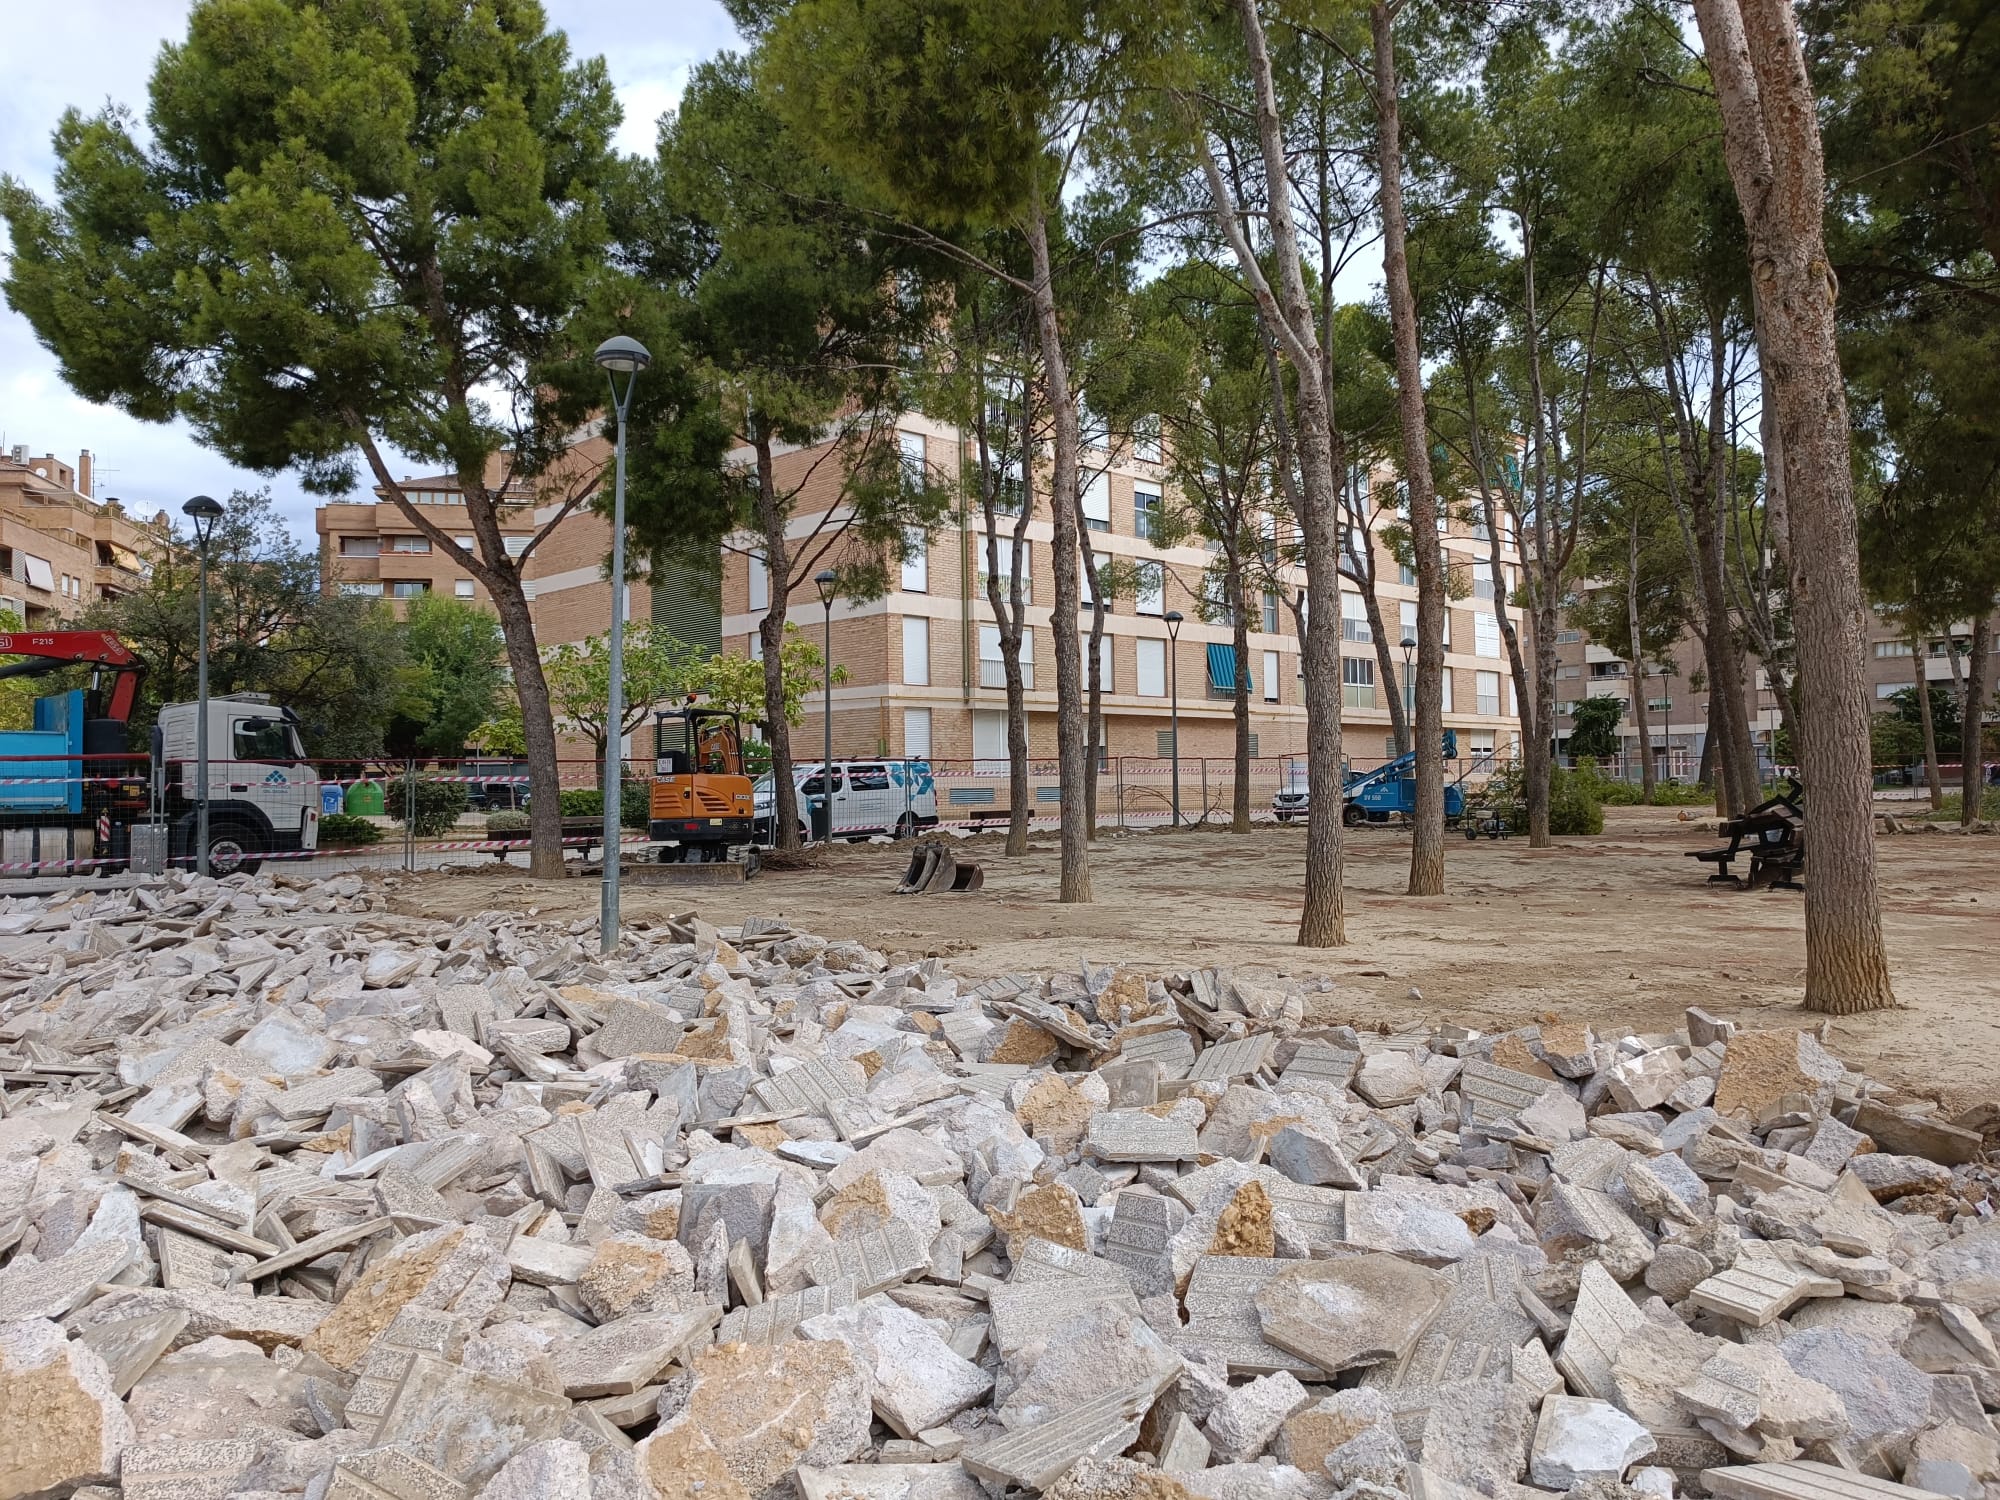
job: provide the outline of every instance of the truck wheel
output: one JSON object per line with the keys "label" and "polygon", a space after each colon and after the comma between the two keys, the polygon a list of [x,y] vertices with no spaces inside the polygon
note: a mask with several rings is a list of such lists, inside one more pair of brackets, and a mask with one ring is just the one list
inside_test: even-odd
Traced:
{"label": "truck wheel", "polygon": [[1358,826],[1365,822],[1367,817],[1365,810],[1358,803],[1348,803],[1343,808],[1342,818],[1345,825],[1350,828]]}
{"label": "truck wheel", "polygon": [[211,875],[218,879],[235,874],[255,874],[261,866],[260,842],[248,828],[234,822],[211,825],[209,841],[209,866]]}
{"label": "truck wheel", "polygon": [[914,838],[917,832],[917,821],[913,814],[906,812],[898,820],[895,826],[893,835],[898,841]]}

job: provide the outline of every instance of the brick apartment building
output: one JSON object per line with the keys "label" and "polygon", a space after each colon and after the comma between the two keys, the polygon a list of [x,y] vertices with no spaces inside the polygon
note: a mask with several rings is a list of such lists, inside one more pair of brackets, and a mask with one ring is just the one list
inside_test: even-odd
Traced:
{"label": "brick apartment building", "polygon": [[[997,627],[985,598],[985,530],[978,505],[970,502],[891,577],[887,595],[859,604],[837,599],[832,607],[832,653],[848,680],[834,690],[833,750],[836,757],[915,756],[992,771],[1005,763],[1005,693]],[[1204,545],[1156,546],[1150,526],[1167,478],[1158,453],[1123,445],[1086,452],[1086,512],[1096,554],[1139,566],[1149,584],[1108,604],[1103,657],[1105,756],[1149,759],[1170,754],[1172,689],[1178,680],[1182,757],[1227,760],[1233,753],[1233,651],[1230,625],[1204,617],[1204,576],[1212,555]],[[1449,563],[1475,582],[1473,594],[1449,608],[1445,724],[1458,732],[1461,756],[1517,754],[1519,729],[1486,577],[1488,543],[1455,524],[1443,541]],[[1268,761],[1305,754],[1305,719],[1297,637],[1291,610],[1273,593],[1251,603],[1250,650],[1253,756]],[[1027,528],[1025,672],[1031,760],[1052,761],[1056,753],[1051,526],[1039,516]],[[1388,703],[1361,598],[1343,589],[1344,730],[1352,763],[1368,766],[1394,752]],[[757,626],[769,607],[769,584],[752,535],[739,534],[723,552],[721,634],[726,650],[757,655]],[[963,471],[963,438],[948,425],[913,413],[896,424],[903,459],[948,479]],[[796,537],[812,534],[837,496],[838,478],[816,448],[784,454],[777,460],[781,485],[812,471],[790,525]],[[1415,579],[1378,545],[1381,609],[1401,678],[1401,637],[1415,634]],[[787,619],[820,641],[824,607],[810,584],[791,593]],[[793,741],[799,759],[815,758],[822,737],[821,696],[815,692]],[[1008,568],[1011,518],[1001,524],[1001,568]],[[1182,613],[1176,651],[1164,615]],[[1303,588],[1304,570],[1292,568],[1286,588]],[[1517,572],[1518,556],[1507,546],[1502,561]],[[1077,623],[1088,644],[1089,611]]]}
{"label": "brick apartment building", "polygon": [[0,454],[0,606],[32,628],[47,627],[81,612],[89,603],[129,593],[140,585],[168,538],[168,517],[162,511],[146,522],[129,515],[117,499],[99,500],[94,493],[93,455],[85,449],[74,466],[50,455],[32,456],[24,444]]}
{"label": "brick apartment building", "polygon": [[[371,497],[322,505],[315,511],[324,589],[383,600],[401,616],[415,598],[441,595],[484,606],[490,603],[485,590],[425,535],[378,489]],[[605,564],[611,549],[611,526],[588,507],[578,507],[529,556],[524,584],[539,642],[544,648],[601,634],[609,628],[612,591]],[[670,564],[655,576],[635,578],[628,589],[627,623],[655,623],[691,645],[720,649],[716,580],[696,569]],[[561,472],[546,481],[513,480],[508,494],[520,497],[502,508],[502,530],[509,553],[518,557],[560,507],[553,497],[565,478]],[[471,525],[454,475],[403,476],[403,491],[447,534],[472,548]],[[576,444],[567,472],[601,466],[610,451],[605,439],[593,436]],[[651,737],[642,731],[632,754],[650,756]],[[498,483],[504,459],[496,456],[489,483]]]}
{"label": "brick apartment building", "polygon": [[[1646,693],[1652,751],[1657,774],[1688,782],[1699,777],[1707,741],[1709,706],[1703,650],[1691,633],[1676,643],[1665,664],[1654,663],[1641,686]],[[1632,687],[1628,665],[1576,627],[1566,625],[1557,632],[1557,734],[1559,750],[1565,750],[1576,704],[1589,696],[1617,696],[1626,708],[1618,726],[1625,775],[1637,780],[1638,730],[1631,711]],[[1870,611],[1869,652],[1865,667],[1879,705],[1918,681],[1919,660],[1925,681],[1949,685],[1953,681],[1950,653],[1957,652],[1963,670],[1972,632],[1970,621],[1954,624],[1950,637],[1936,636],[1914,649],[1899,626]],[[1746,708],[1760,763],[1775,763],[1774,745],[1781,721],[1777,699],[1754,656],[1744,660]],[[1987,681],[1993,682],[1995,663],[1989,663]]]}

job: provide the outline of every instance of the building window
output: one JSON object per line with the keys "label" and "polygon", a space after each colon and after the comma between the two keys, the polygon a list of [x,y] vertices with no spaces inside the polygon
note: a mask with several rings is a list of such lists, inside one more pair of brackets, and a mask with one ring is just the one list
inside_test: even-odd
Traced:
{"label": "building window", "polygon": [[431,542],[428,536],[396,536],[389,539],[390,551],[397,554],[429,554],[432,550]]}
{"label": "building window", "polygon": [[1647,704],[1648,712],[1665,713],[1670,712],[1672,705],[1671,697],[1648,699]]}
{"label": "building window", "polygon": [[390,597],[401,599],[410,599],[424,597],[432,590],[429,580],[396,580],[390,584]]}
{"label": "building window", "polygon": [[906,482],[914,488],[922,488],[926,481],[926,455],[925,438],[921,433],[897,432],[897,438],[900,462]]}
{"label": "building window", "polygon": [[768,570],[763,555],[751,552],[747,558],[748,608],[752,613],[768,610],[770,603]]}
{"label": "building window", "polygon": [[511,535],[503,537],[503,544],[505,552],[508,557],[518,559],[524,555],[533,537],[522,535]]}
{"label": "building window", "polygon": [[376,537],[342,536],[339,540],[339,552],[341,556],[370,558],[380,556],[380,540]]}
{"label": "building window", "polygon": [[1111,527],[1111,498],[1108,472],[1100,470],[1092,475],[1086,483],[1082,496],[1082,508],[1086,526],[1094,531],[1109,531]]}
{"label": "building window", "polygon": [[1158,562],[1145,562],[1137,565],[1135,584],[1135,606],[1137,613],[1144,615],[1161,616],[1164,609],[1164,565]]}
{"label": "building window", "polygon": [[1500,673],[1493,671],[1477,671],[1475,675],[1476,700],[1476,712],[1482,715],[1498,716],[1501,711]]}
{"label": "building window", "polygon": [[1910,657],[1914,656],[1914,649],[1908,641],[1879,641],[1874,643],[1873,652],[1874,656],[1879,659]]}
{"label": "building window", "polygon": [[1417,576],[1413,566],[1399,563],[1399,582],[1402,587],[1417,587]]}
{"label": "building window", "polygon": [[1475,654],[1482,657],[1497,658],[1501,655],[1501,641],[1498,619],[1493,613],[1483,610],[1475,612]]}
{"label": "building window", "polygon": [[1343,706],[1355,708],[1372,708],[1376,706],[1375,687],[1375,663],[1371,659],[1359,657],[1343,657],[1342,664]]}
{"label": "building window", "polygon": [[1418,607],[1416,601],[1399,601],[1399,627],[1400,633],[1395,644],[1399,645],[1404,641],[1415,641],[1418,637]]}
{"label": "building window", "polygon": [[[998,626],[980,626],[980,681],[983,688],[1004,688],[1006,684],[1004,661],[1001,651],[1001,634]],[[1024,689],[1034,688],[1033,629],[1024,627],[1021,633],[1020,664]]]}
{"label": "building window", "polygon": [[359,582],[349,581],[340,583],[339,589],[342,595],[380,598],[383,593],[383,585],[378,581]]}
{"label": "building window", "polygon": [[1263,700],[1269,703],[1278,703],[1281,698],[1281,652],[1266,649],[1262,654],[1262,662],[1264,678],[1263,689]]}
{"label": "building window", "polygon": [[1139,638],[1135,643],[1136,695],[1159,698],[1166,697],[1168,692],[1166,653],[1168,642],[1157,638]]}
{"label": "building window", "polygon": [[1560,665],[1556,674],[1558,679],[1571,679],[1580,677],[1583,669],[1580,664]]}
{"label": "building window", "polygon": [[1580,643],[1584,637],[1581,630],[1574,628],[1562,628],[1557,631],[1555,638],[1557,644],[1573,644]]}
{"label": "building window", "polygon": [[454,596],[459,599],[471,599],[475,597],[476,589],[474,581],[469,579],[461,579],[454,582]]}
{"label": "building window", "polygon": [[[1032,603],[1032,542],[1024,540],[1019,543],[1019,558],[1018,562],[1022,603]],[[1000,587],[1003,599],[1010,596],[1013,575],[1009,570],[1015,567],[1014,544],[1011,539],[1002,537],[997,543],[1001,568]],[[977,539],[974,544],[978,562],[980,597],[985,598],[988,575],[986,546],[983,539]]]}
{"label": "building window", "polygon": [[927,685],[931,682],[930,667],[930,621],[922,616],[903,616],[902,621],[902,682],[907,685]]}
{"label": "building window", "polygon": [[1156,529],[1161,518],[1161,497],[1157,492],[1134,488],[1134,535],[1143,540],[1156,540]]}
{"label": "building window", "polygon": [[906,758],[928,760],[931,755],[932,714],[929,708],[908,708],[903,711],[903,753]]}
{"label": "building window", "polygon": [[927,567],[928,539],[920,527],[906,528],[904,539],[905,550],[901,565],[901,587],[904,592],[922,593],[927,591]]}
{"label": "building window", "polygon": [[[1099,641],[1099,684],[1101,692],[1109,694],[1114,691],[1114,637],[1106,633]],[[1081,657],[1087,672],[1089,658],[1088,631],[1080,631]]]}
{"label": "building window", "polygon": [[1135,458],[1142,461],[1156,463],[1163,461],[1162,431],[1158,417],[1147,417],[1140,420],[1135,426],[1133,437],[1133,453]]}
{"label": "building window", "polygon": [[1009,773],[1008,716],[1004,711],[975,710],[972,715],[973,773],[979,776],[1005,776]]}
{"label": "building window", "polygon": [[1156,730],[1156,757],[1164,759],[1175,756],[1174,730],[1169,728]]}
{"label": "building window", "polygon": [[1613,679],[1624,679],[1628,674],[1627,664],[1619,661],[1589,663],[1589,675],[1592,680]]}
{"label": "building window", "polygon": [[1343,591],[1341,597],[1342,611],[1341,634],[1344,641],[1369,644],[1373,639],[1370,624],[1366,616],[1366,601],[1360,594]]}
{"label": "building window", "polygon": [[1266,590],[1263,595],[1262,609],[1263,631],[1268,634],[1276,634],[1281,632],[1280,606],[1278,595],[1273,591]]}
{"label": "building window", "polygon": [[1449,668],[1444,668],[1440,675],[1441,697],[1441,711],[1445,713],[1453,712],[1454,695],[1453,688],[1454,672]]}

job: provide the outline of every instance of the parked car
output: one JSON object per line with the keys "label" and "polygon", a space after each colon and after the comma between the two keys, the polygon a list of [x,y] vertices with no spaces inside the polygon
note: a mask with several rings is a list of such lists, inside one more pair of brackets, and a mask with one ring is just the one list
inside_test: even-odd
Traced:
{"label": "parked car", "polygon": [[1310,812],[1310,796],[1303,766],[1274,795],[1272,809],[1278,821],[1285,824],[1295,818],[1304,819]]}
{"label": "parked car", "polygon": [[[934,780],[927,760],[876,759],[833,762],[832,771],[832,837],[855,841],[882,833],[905,839],[939,822]],[[814,809],[826,795],[821,763],[808,761],[794,766],[794,778],[798,793],[801,840],[811,840],[815,832]],[[757,838],[764,844],[775,843],[772,821],[776,787],[769,773],[757,779],[754,789]]]}

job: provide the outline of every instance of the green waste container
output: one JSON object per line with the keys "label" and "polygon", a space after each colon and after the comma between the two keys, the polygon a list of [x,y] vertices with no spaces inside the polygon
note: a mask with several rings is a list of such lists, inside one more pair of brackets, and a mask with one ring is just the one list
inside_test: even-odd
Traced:
{"label": "green waste container", "polygon": [[385,800],[382,785],[365,779],[356,783],[347,790],[345,801],[345,812],[352,816],[385,816]]}

